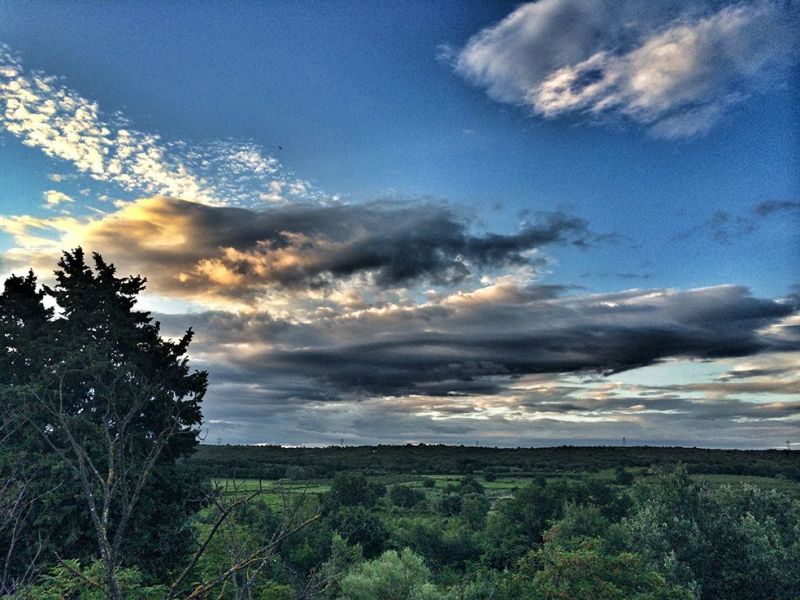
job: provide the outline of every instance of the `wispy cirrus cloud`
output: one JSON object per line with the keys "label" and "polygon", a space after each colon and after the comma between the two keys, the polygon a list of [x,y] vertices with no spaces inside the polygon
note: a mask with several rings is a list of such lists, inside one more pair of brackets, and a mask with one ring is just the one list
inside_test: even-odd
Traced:
{"label": "wispy cirrus cloud", "polygon": [[687,3],[653,3],[640,0],[584,2],[577,0],[543,0],[522,5],[499,23],[474,35],[461,50],[446,49],[445,53],[459,75],[484,88],[496,100],[528,107],[536,114],[549,119],[574,113],[596,121],[618,117],[647,127],[651,134],[664,138],[682,138],[707,133],[732,106],[751,95],[783,83],[785,73],[797,57],[796,26],[798,22],[797,3],[774,0],[758,0],[727,5],[699,0]]}
{"label": "wispy cirrus cloud", "polygon": [[264,153],[258,145],[249,142],[223,141],[192,145],[181,141],[166,141],[156,134],[139,131],[122,113],[105,114],[96,103],[70,88],[57,78],[38,72],[28,73],[6,47],[0,45],[0,127],[20,139],[23,144],[40,150],[48,156],[69,163],[79,172],[97,181],[113,183],[126,191],[144,195],[161,194],[210,205],[254,205],[284,201],[320,195],[308,182],[297,178],[283,168],[277,159]]}

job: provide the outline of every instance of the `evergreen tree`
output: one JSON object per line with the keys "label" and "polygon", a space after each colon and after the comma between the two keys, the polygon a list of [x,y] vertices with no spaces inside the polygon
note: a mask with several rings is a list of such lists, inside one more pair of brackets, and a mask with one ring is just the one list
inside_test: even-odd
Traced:
{"label": "evergreen tree", "polygon": [[[91,267],[81,248],[63,254],[52,287],[38,288],[35,274],[7,279],[0,300],[0,409],[4,424],[14,423],[0,439],[0,469],[3,475],[22,469],[32,484],[31,497],[36,498],[12,569],[26,569],[35,555],[51,563],[56,556],[89,562],[98,556],[99,518],[105,517],[106,537],[118,563],[135,566],[152,575],[162,575],[180,560],[189,541],[184,528],[186,516],[197,509],[200,495],[186,491],[198,488],[180,460],[193,452],[198,443],[202,399],[207,387],[207,373],[190,370],[186,354],[193,333],[190,329],[177,342],[164,339],[148,311],[135,310],[137,299],[145,286],[144,277],[118,277],[114,266],[95,253]],[[9,542],[0,526],[0,548],[7,549]]]}

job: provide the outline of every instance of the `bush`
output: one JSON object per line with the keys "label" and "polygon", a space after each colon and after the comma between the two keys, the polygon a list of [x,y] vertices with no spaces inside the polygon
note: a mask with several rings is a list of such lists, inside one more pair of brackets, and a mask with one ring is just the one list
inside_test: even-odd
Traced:
{"label": "bush", "polygon": [[685,468],[679,468],[648,481],[636,482],[632,491],[634,505],[629,518],[624,521],[624,527],[629,539],[629,547],[642,554],[647,563],[674,580],[689,584],[696,583],[703,598],[724,598],[728,600],[780,600],[797,598],[800,594],[800,544],[798,534],[800,519],[800,502],[774,490],[764,490],[745,484],[715,488],[691,480]]}
{"label": "bush", "polygon": [[454,516],[460,514],[462,506],[462,498],[459,494],[451,493],[450,494],[444,495],[440,498],[437,507],[438,511],[445,516]]}
{"label": "bush", "polygon": [[389,491],[389,498],[393,505],[403,508],[411,508],[424,501],[425,497],[424,493],[405,485],[396,485]]}
{"label": "bush", "polygon": [[[105,570],[100,562],[96,561],[84,568],[77,560],[66,560],[62,565],[54,567],[39,577],[36,584],[23,588],[12,596],[17,600],[62,600],[68,598],[72,600],[108,600],[109,593],[105,577]],[[144,585],[144,578],[141,572],[135,568],[125,568],[118,571],[117,576],[120,587],[126,598],[133,600],[160,600],[164,598],[168,590],[166,586],[160,585],[148,586]],[[94,587],[89,585],[90,581],[95,583]]]}
{"label": "bush", "polygon": [[363,563],[347,574],[341,582],[342,600],[439,600],[444,598],[430,582],[431,572],[424,563],[423,559],[407,548],[398,553],[392,550],[386,552],[377,559]]}
{"label": "bush", "polygon": [[336,476],[331,486],[330,493],[330,498],[336,505],[351,506],[358,506],[358,505],[370,507],[375,505],[379,499],[385,495],[387,489],[381,484],[370,482],[364,475],[358,474],[349,474],[345,473]]}
{"label": "bush", "polygon": [[331,515],[328,519],[332,528],[340,534],[350,545],[360,544],[365,557],[370,558],[376,556],[384,549],[384,545],[389,536],[388,530],[379,516],[362,507],[344,507]]}
{"label": "bush", "polygon": [[635,478],[633,474],[622,466],[618,466],[615,470],[615,482],[620,485],[627,486],[632,484]]}
{"label": "bush", "polygon": [[471,476],[467,476],[462,479],[459,484],[459,493],[463,495],[468,494],[481,494],[481,495],[485,493],[485,489],[476,479]]}
{"label": "bush", "polygon": [[517,585],[517,597],[528,598],[561,598],[575,600],[691,600],[693,596],[689,591],[667,582],[665,578],[654,570],[646,568],[638,556],[632,553],[610,554],[603,551],[601,539],[584,539],[573,549],[566,550],[554,544],[548,543],[538,550],[531,552],[520,562],[519,569],[514,578]]}
{"label": "bush", "polygon": [[467,524],[474,529],[481,529],[484,527],[486,516],[489,512],[490,506],[488,499],[482,495],[473,493],[467,495],[462,498],[460,514]]}

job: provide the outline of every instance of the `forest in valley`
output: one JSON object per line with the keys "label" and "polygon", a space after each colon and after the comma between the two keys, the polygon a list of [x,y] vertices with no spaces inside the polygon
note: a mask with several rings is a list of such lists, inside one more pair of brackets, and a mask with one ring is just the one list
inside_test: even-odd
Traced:
{"label": "forest in valley", "polygon": [[122,277],[99,254],[89,258],[79,249],[63,254],[52,286],[43,286],[33,273],[6,279],[0,301],[0,593],[14,599],[169,599],[173,598],[382,600],[651,599],[792,599],[800,597],[800,452],[711,450],[692,448],[618,447],[495,448],[433,445],[297,448],[200,445],[202,399],[209,383],[206,372],[194,370],[188,359],[192,330],[179,339],[166,339],[149,313],[135,307],[145,283],[141,277]]}

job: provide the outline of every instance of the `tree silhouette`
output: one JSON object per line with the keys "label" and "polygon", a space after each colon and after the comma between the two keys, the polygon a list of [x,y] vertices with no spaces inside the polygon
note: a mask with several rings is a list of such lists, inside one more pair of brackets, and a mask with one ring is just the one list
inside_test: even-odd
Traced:
{"label": "tree silhouette", "polygon": [[[166,572],[184,555],[189,539],[181,530],[187,515],[196,508],[201,496],[191,494],[192,484],[178,461],[196,448],[201,420],[200,404],[207,388],[207,373],[190,370],[186,354],[193,333],[189,330],[177,342],[164,339],[149,313],[134,308],[146,281],[141,276],[118,277],[114,266],[95,253],[90,267],[81,248],[62,254],[53,287],[38,288],[35,274],[7,279],[0,300],[0,408],[3,422],[16,424],[1,440],[0,469],[17,471],[19,479],[29,483],[28,497],[40,499],[28,509],[26,543],[8,569],[12,571],[29,567],[34,552],[52,563],[65,558],[89,559],[99,553],[107,574],[111,597],[121,597],[114,575],[123,564],[135,565],[150,573]],[[44,552],[32,542],[45,539]],[[6,547],[9,540],[0,539],[0,546]]]}

